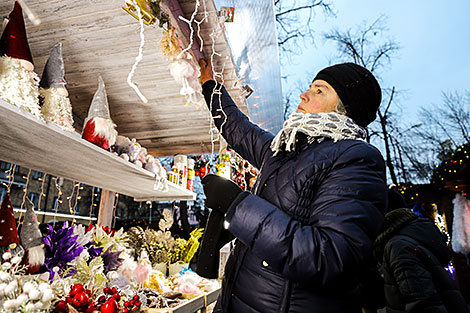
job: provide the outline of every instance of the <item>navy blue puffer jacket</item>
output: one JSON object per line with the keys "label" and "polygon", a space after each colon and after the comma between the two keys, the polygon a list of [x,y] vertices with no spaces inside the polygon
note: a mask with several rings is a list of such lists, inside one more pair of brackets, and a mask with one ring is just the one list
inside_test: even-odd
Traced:
{"label": "navy blue puffer jacket", "polygon": [[[255,125],[239,110],[223,87],[220,93],[213,93],[216,87],[215,81],[208,81],[203,86],[203,93],[213,115],[223,117],[215,119],[215,123],[230,146],[245,159],[261,171],[252,193],[245,193],[238,197],[227,213],[231,217],[229,230],[239,239],[226,265],[222,291],[215,312],[254,313],[297,312],[360,312],[360,304],[357,300],[357,273],[365,256],[370,254],[372,243],[380,228],[383,219],[386,202],[386,190],[384,162],[379,151],[364,141],[354,140],[344,140],[336,142],[326,139],[319,143],[308,144],[306,138],[300,138],[295,152],[281,153],[274,157],[269,145],[275,136]],[[219,98],[223,108],[221,113]]]}

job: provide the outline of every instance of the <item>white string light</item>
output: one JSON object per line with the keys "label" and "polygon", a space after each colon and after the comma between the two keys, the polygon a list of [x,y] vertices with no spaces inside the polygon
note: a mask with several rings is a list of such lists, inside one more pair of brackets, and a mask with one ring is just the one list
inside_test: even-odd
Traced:
{"label": "white string light", "polygon": [[116,211],[117,206],[119,201],[119,193],[116,193],[113,206],[113,220],[111,224],[111,230],[114,229],[115,223],[117,218]]}
{"label": "white string light", "polygon": [[91,220],[93,208],[94,203],[93,202],[94,200],[95,188],[93,185],[92,192],[91,201],[90,205],[89,214],[90,222]]}
{"label": "white string light", "polygon": [[144,34],[144,30],[143,21],[141,15],[141,11],[135,0],[133,0],[134,5],[137,11],[140,25],[140,37],[141,41],[140,42],[138,55],[135,60],[135,62],[132,67],[131,70],[128,75],[127,80],[128,85],[135,91],[140,98],[143,103],[146,104],[148,103],[148,99],[142,94],[140,90],[135,83],[132,82],[132,78],[134,74],[138,64],[139,64],[143,57],[143,49],[145,41]]}
{"label": "white string light", "polygon": [[76,213],[76,209],[79,198],[80,200],[81,198],[80,194],[79,196],[80,189],[82,189],[79,182],[75,183],[74,181],[74,189],[76,186],[76,193],[75,200],[73,208],[71,208],[71,213],[73,217],[72,222],[72,226],[76,221],[75,217]]}
{"label": "white string light", "polygon": [[[216,14],[216,21],[217,23],[216,28],[211,31],[210,37],[212,42],[211,47],[212,52],[210,57],[211,61],[211,69],[213,73],[215,79],[220,77],[221,83],[219,86],[216,84],[212,92],[209,107],[210,123],[211,145],[211,161],[213,160],[213,156],[215,148],[215,142],[220,138],[214,139],[214,124],[213,119],[211,114],[213,106],[213,100],[214,94],[217,94],[219,98],[219,102],[220,110],[224,116],[224,120],[221,125],[219,136],[223,131],[223,126],[226,124],[227,116],[222,107],[221,102],[221,98],[222,94],[221,90],[224,82],[224,78],[223,73],[225,66],[225,59],[222,65],[222,71],[218,72],[215,70],[214,59],[215,56],[222,57],[222,55],[216,51],[215,47],[216,39],[221,28],[220,22]],[[221,116],[217,117],[221,119]]]}
{"label": "white string light", "polygon": [[21,219],[23,214],[22,210],[24,206],[27,196],[27,190],[30,178],[31,170],[30,168],[28,171],[28,173],[26,179],[25,188],[23,190],[24,192],[22,202],[20,208],[20,212],[19,221],[21,221],[20,224],[22,223]]}
{"label": "white string light", "polygon": [[8,182],[9,183],[2,183],[7,189],[7,193],[10,194],[11,187],[14,181],[14,174],[16,167],[16,165],[15,164],[11,164],[10,167],[10,169],[4,172],[7,174]]}
{"label": "white string light", "polygon": [[73,196],[75,192],[75,186],[76,188],[75,182],[76,184],[75,180],[72,185],[72,192],[70,196],[68,197],[67,197],[69,204],[69,211],[71,215],[73,213],[72,206],[72,202]]}
{"label": "white string light", "polygon": [[193,42],[194,28],[193,30],[192,23],[193,23],[199,7],[200,3],[200,1],[198,0],[196,0],[195,9],[191,16],[190,20],[188,20],[182,16],[179,16],[179,19],[187,23],[190,29],[190,42],[186,48],[181,51],[177,57],[177,59],[181,59],[182,56],[192,48]]}
{"label": "white string light", "polygon": [[55,204],[55,213],[53,219],[53,227],[55,227],[56,219],[57,214],[58,210],[59,203],[62,203],[62,199],[61,201],[60,199],[62,195],[62,192],[60,184],[59,185],[58,180],[60,180],[60,178],[56,176],[54,179],[55,180],[55,184],[57,191],[58,189],[58,195]]}
{"label": "white string light", "polygon": [[[40,211],[41,203],[41,199],[44,195],[45,197],[44,190],[44,186],[47,174],[48,173],[44,173],[44,175],[42,179],[41,190],[38,201],[38,204],[37,211]],[[45,205],[47,205],[46,203]]]}

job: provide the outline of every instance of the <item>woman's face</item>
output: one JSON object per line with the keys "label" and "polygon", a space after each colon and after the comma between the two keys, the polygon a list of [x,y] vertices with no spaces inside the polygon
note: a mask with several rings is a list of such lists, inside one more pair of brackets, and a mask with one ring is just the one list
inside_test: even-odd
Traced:
{"label": "woman's face", "polygon": [[323,80],[316,80],[311,84],[309,89],[300,95],[301,101],[296,111],[303,113],[326,113],[334,111],[336,108],[339,98],[336,92],[330,84]]}

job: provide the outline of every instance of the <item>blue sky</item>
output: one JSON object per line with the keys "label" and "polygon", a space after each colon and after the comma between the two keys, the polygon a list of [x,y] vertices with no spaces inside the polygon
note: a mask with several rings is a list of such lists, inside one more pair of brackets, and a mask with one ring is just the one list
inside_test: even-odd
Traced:
{"label": "blue sky", "polygon": [[309,45],[303,49],[303,54],[292,58],[293,64],[285,64],[281,69],[282,75],[291,75],[283,84],[283,93],[295,86],[298,79],[305,79],[331,63],[337,55],[336,47],[322,38],[321,34],[335,28],[343,31],[357,26],[365,21],[369,24],[382,15],[386,15],[387,34],[398,42],[401,48],[385,72],[380,74],[382,87],[395,87],[399,90],[405,91],[400,100],[400,105],[403,115],[412,122],[417,116],[419,106],[424,106],[434,103],[438,104],[442,102],[441,93],[445,91],[459,91],[470,90],[470,0],[445,1],[431,0],[403,1],[353,0],[334,0],[333,3],[337,18],[326,18],[321,14],[317,14],[313,27],[316,33],[316,45]]}

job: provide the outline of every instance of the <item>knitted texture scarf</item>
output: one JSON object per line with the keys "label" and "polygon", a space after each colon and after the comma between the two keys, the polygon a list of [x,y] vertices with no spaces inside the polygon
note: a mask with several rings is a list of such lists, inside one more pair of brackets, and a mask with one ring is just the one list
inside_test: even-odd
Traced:
{"label": "knitted texture scarf", "polygon": [[366,130],[355,123],[352,119],[345,115],[334,112],[324,113],[309,113],[293,112],[284,123],[283,127],[275,137],[271,144],[271,150],[276,154],[283,150],[289,152],[294,151],[296,142],[296,137],[299,132],[307,135],[310,144],[317,138],[331,138],[335,142],[339,140],[352,139],[360,139],[362,140],[366,138]]}

